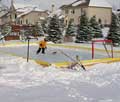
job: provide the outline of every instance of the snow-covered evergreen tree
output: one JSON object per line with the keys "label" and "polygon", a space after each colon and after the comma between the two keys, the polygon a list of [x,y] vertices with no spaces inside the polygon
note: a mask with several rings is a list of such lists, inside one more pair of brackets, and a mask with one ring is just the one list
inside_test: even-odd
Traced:
{"label": "snow-covered evergreen tree", "polygon": [[12,33],[12,29],[11,26],[6,24],[6,26],[5,24],[2,28],[2,34],[5,35],[10,33],[11,31]]}
{"label": "snow-covered evergreen tree", "polygon": [[48,19],[44,20],[41,24],[43,31],[46,35],[47,31],[47,20]]}
{"label": "snow-covered evergreen tree", "polygon": [[85,14],[81,16],[80,23],[78,26],[78,28],[76,38],[76,42],[87,41],[91,40],[92,36],[90,34],[90,29],[91,29],[88,22],[88,19]]}
{"label": "snow-covered evergreen tree", "polygon": [[72,20],[70,20],[68,26],[66,30],[66,32],[65,36],[74,36],[75,34],[75,28],[73,24]]}
{"label": "snow-covered evergreen tree", "polygon": [[62,38],[62,35],[60,27],[59,20],[57,16],[58,15],[53,15],[55,16],[51,17],[48,25],[48,35],[47,39],[50,41],[57,43],[57,42],[61,42]]}
{"label": "snow-covered evergreen tree", "polygon": [[96,16],[95,16],[91,17],[91,18],[89,22],[92,29],[90,33],[92,34],[94,38],[99,38],[103,37],[102,32],[100,25],[96,20]]}
{"label": "snow-covered evergreen tree", "polygon": [[59,18],[60,28],[60,29],[62,33],[62,35],[65,29],[64,18]]}
{"label": "snow-covered evergreen tree", "polygon": [[109,35],[108,33],[107,39],[108,39],[112,40],[114,45],[117,45],[115,44],[120,45],[120,21],[118,17],[114,14],[112,14],[112,22],[110,28]]}
{"label": "snow-covered evergreen tree", "polygon": [[36,23],[35,27],[33,29],[33,34],[37,35],[35,36],[40,36],[44,35],[44,31],[43,30],[40,22],[38,23]]}

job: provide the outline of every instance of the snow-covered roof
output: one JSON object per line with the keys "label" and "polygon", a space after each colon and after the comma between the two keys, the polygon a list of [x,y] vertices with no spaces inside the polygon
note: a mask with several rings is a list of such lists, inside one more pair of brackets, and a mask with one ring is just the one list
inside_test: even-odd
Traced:
{"label": "snow-covered roof", "polygon": [[86,0],[80,0],[80,1],[73,3],[72,6],[77,6],[81,4],[86,2]]}
{"label": "snow-covered roof", "polygon": [[65,7],[69,7],[82,6],[90,6],[101,7],[105,7],[112,8],[112,4],[111,6],[106,0],[78,0],[68,5],[63,6]]}
{"label": "snow-covered roof", "polygon": [[28,7],[32,7],[32,8],[37,6],[34,5],[26,4],[14,3],[15,10],[16,9],[24,8]]}
{"label": "snow-covered roof", "polygon": [[30,8],[32,9],[27,10],[24,12],[18,15],[18,18],[31,12],[31,10],[32,12],[34,8]]}
{"label": "snow-covered roof", "polygon": [[40,9],[34,5],[26,4],[22,4],[14,3],[14,6],[17,11],[17,12],[21,12],[22,13],[18,15],[18,18],[20,18],[20,17],[29,13],[33,11],[37,11],[42,12],[45,10]]}
{"label": "snow-covered roof", "polygon": [[90,6],[103,7],[113,8],[112,7],[106,0],[90,0],[89,5]]}
{"label": "snow-covered roof", "polygon": [[46,11],[37,7],[33,10],[35,11],[42,12]]}
{"label": "snow-covered roof", "polygon": [[49,14],[49,17],[53,17],[55,15],[60,16],[62,12],[60,9],[57,10]]}
{"label": "snow-covered roof", "polygon": [[25,7],[23,8],[18,8],[17,11],[20,12],[25,12],[31,10],[31,7]]}
{"label": "snow-covered roof", "polygon": [[60,14],[59,19],[65,18],[65,15],[61,15]]}
{"label": "snow-covered roof", "polygon": [[33,9],[33,11],[44,12],[45,10],[40,9],[36,7],[26,7],[22,8],[18,8],[17,11],[20,12],[25,12],[30,10]]}
{"label": "snow-covered roof", "polygon": [[33,11],[43,12],[45,10],[42,10],[36,7],[24,7],[26,8],[22,8],[17,10],[18,12],[22,12],[22,13],[18,15],[18,18],[29,13]]}

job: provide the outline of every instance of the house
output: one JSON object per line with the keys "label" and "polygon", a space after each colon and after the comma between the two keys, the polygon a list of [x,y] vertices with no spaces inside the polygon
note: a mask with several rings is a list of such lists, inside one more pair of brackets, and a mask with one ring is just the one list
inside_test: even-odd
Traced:
{"label": "house", "polygon": [[42,21],[43,19],[47,18],[48,14],[46,10],[42,10],[34,6],[29,5],[25,4],[25,5],[18,4],[14,2],[12,1],[14,0],[11,0],[11,5],[9,9],[10,10],[5,11],[7,12],[5,13],[1,16],[0,17],[0,21],[1,25],[8,23],[9,24],[19,24],[26,25],[30,24],[28,25],[33,25],[37,23],[38,22]]}
{"label": "house", "polygon": [[39,9],[40,8],[32,7],[27,7],[23,9],[27,9],[23,11],[21,10],[17,11],[18,14],[17,19],[17,24],[28,25],[35,25],[36,23],[44,21],[48,16],[48,15],[47,11]]}
{"label": "house", "polygon": [[11,4],[10,8],[6,7],[3,11],[3,12],[0,17],[0,25],[9,24],[15,24],[16,23],[17,13],[13,4],[13,0],[11,0]]}
{"label": "house", "polygon": [[71,19],[75,25],[78,25],[80,20],[80,18],[82,14],[86,14],[86,15],[89,19],[94,16],[96,16],[97,21],[99,21],[100,20],[103,25],[109,25],[111,24],[112,10],[112,6],[104,0],[77,0],[70,4],[61,6],[60,8],[62,9],[62,12],[65,17],[64,20],[64,24],[65,22],[66,26]]}

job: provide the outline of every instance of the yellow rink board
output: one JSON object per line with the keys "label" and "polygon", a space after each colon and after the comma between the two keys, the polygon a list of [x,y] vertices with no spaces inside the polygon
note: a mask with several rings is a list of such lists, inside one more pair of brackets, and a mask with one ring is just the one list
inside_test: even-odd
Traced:
{"label": "yellow rink board", "polygon": [[[103,58],[105,59],[101,59],[87,60],[81,61],[81,62],[84,66],[88,68],[93,65],[101,63],[109,63],[120,62],[120,58]],[[70,64],[71,66],[71,62],[62,62],[54,63],[50,63],[42,61],[36,60],[36,63],[44,66],[48,66],[53,65],[57,67],[58,68],[67,68]]]}

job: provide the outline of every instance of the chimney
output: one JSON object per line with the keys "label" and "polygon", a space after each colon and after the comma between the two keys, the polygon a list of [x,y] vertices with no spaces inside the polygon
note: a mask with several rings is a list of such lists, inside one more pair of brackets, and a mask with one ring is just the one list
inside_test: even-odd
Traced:
{"label": "chimney", "polygon": [[55,10],[55,6],[56,5],[52,4],[52,8],[51,12],[53,13]]}

